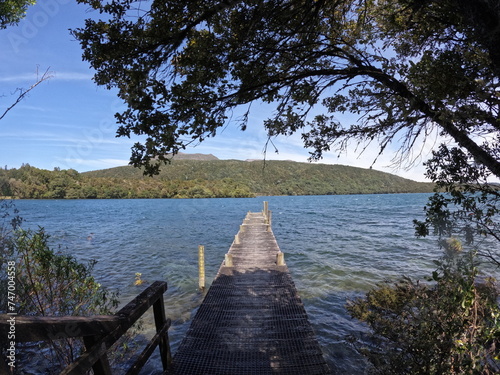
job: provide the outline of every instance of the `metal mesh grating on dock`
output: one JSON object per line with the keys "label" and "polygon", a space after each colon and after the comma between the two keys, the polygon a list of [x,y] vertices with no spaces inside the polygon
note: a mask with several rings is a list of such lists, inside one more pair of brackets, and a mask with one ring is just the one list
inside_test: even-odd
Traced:
{"label": "metal mesh grating on dock", "polygon": [[238,234],[240,243],[233,243],[228,253],[233,256],[233,267],[227,267],[223,264],[207,293],[173,359],[172,374],[194,375],[284,374],[295,375],[330,374],[301,300],[286,265],[276,266],[276,257],[280,250],[273,234],[268,227],[265,216],[261,213],[249,213],[245,219],[242,228]]}

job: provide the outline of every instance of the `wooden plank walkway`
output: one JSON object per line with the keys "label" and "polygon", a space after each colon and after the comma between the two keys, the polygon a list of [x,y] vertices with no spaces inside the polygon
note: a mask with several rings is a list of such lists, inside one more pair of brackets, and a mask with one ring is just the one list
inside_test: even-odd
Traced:
{"label": "wooden plank walkway", "polygon": [[329,370],[302,303],[287,267],[281,260],[282,255],[270,226],[266,210],[261,213],[248,213],[216,277],[207,293],[173,359],[172,373],[180,375],[209,374],[215,375],[264,374],[288,374],[292,375],[331,374]]}

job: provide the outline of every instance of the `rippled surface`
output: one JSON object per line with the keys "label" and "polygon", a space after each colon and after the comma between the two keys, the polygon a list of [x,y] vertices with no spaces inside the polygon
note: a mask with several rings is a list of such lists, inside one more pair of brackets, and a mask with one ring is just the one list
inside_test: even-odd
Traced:
{"label": "rippled surface", "polygon": [[[188,327],[189,321],[203,297],[197,290],[197,245],[204,244],[206,251],[206,272],[209,283],[214,277],[247,211],[261,211],[263,200],[267,200],[273,213],[273,230],[306,308],[330,367],[337,374],[364,374],[365,368],[364,361],[345,343],[345,337],[363,331],[363,327],[347,315],[344,307],[346,300],[360,295],[382,280],[404,274],[418,278],[428,275],[433,268],[432,261],[440,256],[433,240],[415,238],[412,223],[413,218],[421,218],[428,194],[273,197],[247,199],[149,200],[109,200],[15,201],[20,213],[27,221],[26,226],[43,226],[52,236],[53,243],[60,245],[80,260],[94,259],[98,261],[95,270],[96,277],[103,285],[120,291],[120,299],[124,305],[144,288],[134,285],[135,272],[140,272],[145,281],[164,280],[168,282],[166,313],[173,323],[170,333],[172,348],[174,352]],[[154,373],[154,360],[143,373]],[[152,329],[151,324],[144,324],[146,332]]]}

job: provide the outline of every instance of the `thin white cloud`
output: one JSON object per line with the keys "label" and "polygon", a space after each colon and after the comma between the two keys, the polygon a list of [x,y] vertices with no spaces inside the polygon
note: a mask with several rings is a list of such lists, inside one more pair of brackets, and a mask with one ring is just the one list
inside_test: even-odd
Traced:
{"label": "thin white cloud", "polygon": [[35,82],[37,78],[37,74],[31,73],[24,73],[22,74],[12,75],[0,77],[0,82],[22,82],[31,81]]}
{"label": "thin white cloud", "polygon": [[81,165],[92,166],[103,166],[107,167],[112,166],[121,166],[129,164],[129,160],[123,159],[94,159],[72,158],[62,158],[61,161],[68,163]]}
{"label": "thin white cloud", "polygon": [[103,169],[115,167],[128,165],[129,160],[125,159],[94,159],[72,158],[57,158],[53,166],[58,166],[64,169],[75,169],[81,172],[85,171]]}
{"label": "thin white cloud", "polygon": [[43,112],[47,112],[49,108],[38,106],[29,105],[21,103],[19,104],[18,104],[16,108],[20,110],[32,111]]}
{"label": "thin white cloud", "polygon": [[[70,72],[66,72],[48,71],[51,76],[50,80],[71,81],[91,81],[93,77],[92,73]],[[12,75],[8,76],[4,76],[0,77],[0,82],[7,83],[20,83],[24,84],[29,83],[35,83],[39,79],[40,79],[43,73],[39,71],[38,73],[25,73]]]}
{"label": "thin white cloud", "polygon": [[54,76],[52,79],[68,81],[91,81],[93,77],[93,75],[89,73],[69,72],[54,72]]}
{"label": "thin white cloud", "polygon": [[45,142],[50,142],[61,143],[62,146],[67,145],[68,147],[79,146],[88,148],[89,147],[96,148],[103,145],[127,145],[133,142],[129,141],[131,140],[118,138],[94,137],[85,137],[84,135],[80,137],[76,136],[62,136],[50,133],[33,132],[13,133],[2,133],[0,130],[0,137],[4,140],[8,138],[13,141],[25,142],[29,141],[34,142],[38,142],[41,144]]}

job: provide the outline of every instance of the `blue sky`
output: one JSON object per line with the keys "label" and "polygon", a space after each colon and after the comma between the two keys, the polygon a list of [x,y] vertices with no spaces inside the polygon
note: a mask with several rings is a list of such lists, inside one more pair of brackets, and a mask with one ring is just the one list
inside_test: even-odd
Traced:
{"label": "blue sky", "polygon": [[[80,46],[69,33],[69,29],[83,26],[85,18],[91,16],[86,6],[76,4],[71,0],[44,0],[29,8],[26,18],[17,26],[0,31],[0,114],[15,101],[15,88],[27,88],[36,81],[37,73],[43,74],[48,68],[54,77],[37,87],[0,122],[0,167],[18,168],[23,163],[46,169],[57,167],[64,169],[72,168],[81,172],[128,164],[132,144],[140,139],[115,138],[116,127],[113,114],[123,106],[114,93],[95,85],[91,79],[93,74],[87,62],[82,62]],[[267,138],[261,122],[271,113],[268,107],[254,108],[247,131],[241,132],[236,125],[227,127],[215,137],[185,151],[191,153],[211,153],[221,159],[264,159],[263,152]],[[279,154],[270,146],[265,159],[291,160],[307,163],[308,151],[304,149],[299,135],[274,139]],[[325,155],[322,163],[349,165],[368,168],[376,157],[376,147],[370,147],[359,157],[353,146],[349,151],[340,156],[334,152]],[[416,180],[424,180],[424,168],[420,165],[408,170],[390,168],[393,151],[389,150],[377,162],[373,168]]]}

